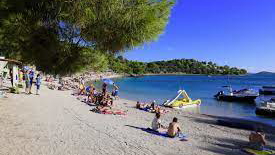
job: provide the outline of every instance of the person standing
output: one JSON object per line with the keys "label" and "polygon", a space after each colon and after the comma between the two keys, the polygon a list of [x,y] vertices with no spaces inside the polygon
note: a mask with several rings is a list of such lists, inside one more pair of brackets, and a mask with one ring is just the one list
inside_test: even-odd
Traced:
{"label": "person standing", "polygon": [[13,83],[13,71],[14,70],[10,69],[9,74],[10,74],[10,78],[12,87],[14,86]]}
{"label": "person standing", "polygon": [[107,92],[107,84],[104,82],[102,86],[102,93],[104,97]]}
{"label": "person standing", "polygon": [[30,81],[29,72],[27,71],[26,70],[24,75],[25,83],[25,92],[26,94],[30,94]]}
{"label": "person standing", "polygon": [[21,83],[23,80],[23,74],[24,74],[22,70],[19,70],[19,82]]}
{"label": "person standing", "polygon": [[29,93],[32,94],[31,90],[33,82],[34,75],[34,71],[32,70],[30,70],[29,73],[30,84]]}
{"label": "person standing", "polygon": [[42,79],[40,75],[41,74],[37,74],[36,81],[36,95],[39,95],[39,92]]}
{"label": "person standing", "polygon": [[119,99],[118,95],[119,91],[119,87],[117,85],[116,86],[114,82],[113,84],[114,88],[113,95],[115,99]]}

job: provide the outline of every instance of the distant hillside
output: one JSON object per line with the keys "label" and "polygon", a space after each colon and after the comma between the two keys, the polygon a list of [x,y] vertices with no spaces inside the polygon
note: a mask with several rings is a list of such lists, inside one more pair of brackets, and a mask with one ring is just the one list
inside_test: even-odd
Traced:
{"label": "distant hillside", "polygon": [[256,73],[258,75],[272,75],[270,74],[274,75],[273,74],[275,75],[275,73],[273,72],[264,71]]}
{"label": "distant hillside", "polygon": [[236,75],[247,74],[247,71],[245,69],[241,69],[234,67],[224,66],[220,66],[213,62],[199,61],[192,59],[177,59],[165,61],[159,61],[149,62],[147,63],[127,60],[120,56],[120,57],[110,59],[109,62],[110,62],[109,67],[114,71],[119,73],[140,74],[169,74],[173,73],[194,74],[219,74],[228,75],[226,74]]}

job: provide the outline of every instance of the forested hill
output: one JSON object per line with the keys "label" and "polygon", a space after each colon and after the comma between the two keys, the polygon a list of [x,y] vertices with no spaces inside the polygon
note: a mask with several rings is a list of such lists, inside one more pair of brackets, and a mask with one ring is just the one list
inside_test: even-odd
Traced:
{"label": "forested hill", "polygon": [[203,61],[199,61],[192,59],[177,59],[165,61],[158,61],[146,63],[142,62],[135,61],[131,61],[123,58],[124,57],[118,56],[120,57],[110,59],[109,62],[109,68],[118,73],[140,74],[146,74],[150,73],[155,74],[164,74],[175,73],[196,74],[209,74],[207,75],[216,74],[222,74],[224,75],[229,74],[236,75],[245,74],[248,72],[244,69],[239,69],[235,67],[223,66],[218,66],[216,63]]}

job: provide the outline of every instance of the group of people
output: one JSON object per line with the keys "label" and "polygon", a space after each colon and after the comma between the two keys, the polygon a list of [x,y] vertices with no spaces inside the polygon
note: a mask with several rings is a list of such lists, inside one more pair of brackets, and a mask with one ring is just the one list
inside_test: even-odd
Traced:
{"label": "group of people", "polygon": [[126,115],[126,112],[121,110],[115,110],[112,108],[114,101],[114,99],[118,99],[118,92],[119,88],[114,82],[113,85],[113,89],[112,93],[109,93],[107,89],[107,85],[108,86],[105,82],[103,82],[101,91],[97,91],[93,84],[92,84],[89,86],[85,87],[83,78],[79,82],[79,88],[77,94],[78,95],[83,95],[88,97],[85,100],[85,102],[89,104],[91,103],[97,106],[95,108],[90,111],[92,111],[103,114],[109,114],[122,115]]}
{"label": "group of people", "polygon": [[[112,110],[113,102],[114,99],[118,99],[118,91],[119,89],[117,85],[113,84],[113,88],[114,88],[111,94],[107,91],[107,86],[109,86],[105,83],[102,84],[102,91],[98,92],[95,87],[91,84],[89,87],[85,87],[84,82],[85,81],[81,79],[79,87],[78,95],[86,95],[87,97],[87,102],[92,103],[98,105],[92,111],[98,112],[106,114],[125,114],[125,112],[118,110]],[[171,123],[170,122],[168,126],[163,125],[161,119],[161,115],[166,113],[170,111],[165,109],[161,109],[161,107],[156,104],[156,101],[154,101],[150,104],[142,103],[138,101],[137,100],[136,107],[136,108],[154,113],[156,113],[154,118],[152,121],[151,126],[151,130],[158,132],[166,132],[168,137],[174,138],[175,137],[179,137],[182,135],[182,131],[180,126],[178,122],[178,118],[174,117]],[[249,147],[255,149],[259,150],[263,150],[266,143],[265,139],[265,135],[261,129],[257,129],[256,131],[251,133],[249,137]]]}
{"label": "group of people", "polygon": [[169,110],[163,109],[158,105],[157,105],[155,100],[150,104],[142,103],[139,101],[137,101],[136,106],[137,109],[143,110],[153,113],[157,113],[164,114],[170,111],[167,111]]}
{"label": "group of people", "polygon": [[113,85],[114,90],[113,88],[112,94],[107,91],[107,84],[104,82],[103,81],[102,87],[102,91],[97,91],[93,84],[92,84],[89,86],[85,87],[84,81],[82,78],[79,82],[79,88],[77,94],[78,95],[83,95],[87,96],[86,102],[89,103],[93,103],[93,104],[105,107],[109,107],[113,106],[114,100],[114,99],[118,99],[118,92],[119,88],[114,82]]}
{"label": "group of people", "polygon": [[174,138],[175,137],[180,136],[181,132],[182,131],[178,122],[178,118],[174,117],[172,121],[169,125],[168,127],[164,126],[162,123],[161,118],[160,120],[161,115],[160,113],[156,113],[156,115],[154,119],[153,120],[151,125],[152,129],[153,130],[157,132],[167,132],[168,137]]}
{"label": "group of people", "polygon": [[23,80],[25,80],[25,93],[28,94],[32,94],[32,85],[35,83],[36,86],[36,95],[39,95],[39,92],[42,81],[42,77],[40,73],[37,74],[35,80],[35,82],[34,81],[35,74],[33,70],[24,70],[23,73]]}
{"label": "group of people", "polygon": [[[35,82],[36,88],[36,94],[39,95],[39,92],[42,81],[42,77],[40,73],[37,74],[35,78],[35,71],[31,69],[21,69],[20,71],[19,69],[18,75],[18,79],[20,83],[25,82],[25,93],[28,94],[32,94],[32,87]],[[12,69],[10,71],[11,84],[13,87],[14,83],[12,82],[14,82],[12,76],[13,76]]]}

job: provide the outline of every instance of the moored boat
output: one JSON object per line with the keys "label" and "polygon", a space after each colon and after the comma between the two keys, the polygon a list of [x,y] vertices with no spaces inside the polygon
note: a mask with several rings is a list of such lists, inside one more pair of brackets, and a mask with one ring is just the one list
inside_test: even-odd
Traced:
{"label": "moored boat", "polygon": [[275,85],[270,85],[272,86],[263,86],[259,91],[260,94],[271,95],[275,94]]}
{"label": "moored boat", "polygon": [[258,115],[266,116],[271,117],[275,117],[275,98],[271,98],[270,100],[266,101],[262,101],[262,103],[260,103],[260,105],[256,107],[255,113]]}
{"label": "moored boat", "polygon": [[180,109],[190,107],[195,107],[200,105],[201,104],[201,100],[200,99],[194,100],[191,99],[188,95],[185,90],[179,90],[178,93],[178,95],[174,98],[170,100],[167,100],[163,105],[168,107]]}
{"label": "moored boat", "polygon": [[259,93],[251,89],[247,89],[235,90],[233,92],[231,86],[222,86],[228,88],[228,90],[226,91],[220,91],[215,95],[213,96],[218,100],[226,101],[233,102],[231,101],[247,102],[254,103],[255,99],[259,96]]}

